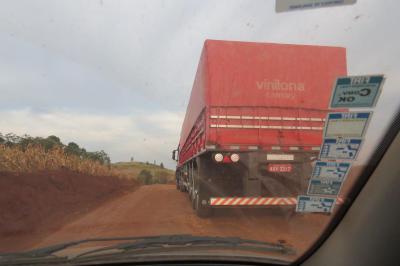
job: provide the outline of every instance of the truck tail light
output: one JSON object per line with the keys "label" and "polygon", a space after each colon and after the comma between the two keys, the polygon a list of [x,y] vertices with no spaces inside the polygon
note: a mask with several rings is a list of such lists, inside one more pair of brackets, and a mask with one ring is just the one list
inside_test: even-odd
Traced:
{"label": "truck tail light", "polygon": [[223,161],[223,163],[231,163],[232,162],[229,156],[227,155],[225,155]]}
{"label": "truck tail light", "polygon": [[217,154],[214,154],[214,160],[217,162],[222,162],[224,158],[223,154],[219,153],[215,153]]}
{"label": "truck tail light", "polygon": [[240,157],[239,154],[234,153],[230,155],[230,157],[231,161],[235,163],[239,161]]}

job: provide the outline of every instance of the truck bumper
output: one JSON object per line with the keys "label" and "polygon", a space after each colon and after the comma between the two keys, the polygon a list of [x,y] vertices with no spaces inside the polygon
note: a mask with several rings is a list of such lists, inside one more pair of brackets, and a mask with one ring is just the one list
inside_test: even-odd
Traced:
{"label": "truck bumper", "polygon": [[[297,203],[297,198],[293,197],[211,197],[209,200],[210,207],[260,207],[283,206],[290,206],[295,207]],[[339,197],[336,202],[337,206],[343,203],[343,199]]]}

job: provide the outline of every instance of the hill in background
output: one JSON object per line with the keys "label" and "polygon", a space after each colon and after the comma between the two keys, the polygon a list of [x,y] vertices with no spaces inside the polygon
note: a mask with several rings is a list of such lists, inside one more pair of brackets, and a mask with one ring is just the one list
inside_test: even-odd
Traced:
{"label": "hill in background", "polygon": [[111,165],[113,171],[122,176],[128,178],[137,180],[143,184],[147,185],[154,184],[165,184],[169,183],[170,184],[175,182],[175,171],[170,169],[164,168],[159,165],[149,163],[139,162],[118,162]]}

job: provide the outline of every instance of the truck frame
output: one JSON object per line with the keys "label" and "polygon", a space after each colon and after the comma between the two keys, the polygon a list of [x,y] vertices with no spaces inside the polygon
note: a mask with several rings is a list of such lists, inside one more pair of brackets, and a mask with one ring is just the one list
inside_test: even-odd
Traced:
{"label": "truck frame", "polygon": [[255,207],[294,206],[298,195],[306,192],[313,162],[318,156],[332,85],[336,77],[347,75],[345,48],[334,47],[206,40],[204,45],[183,125],[179,144],[172,157],[177,160],[176,177],[176,188],[188,193],[190,201],[198,216],[209,217],[215,208],[228,207]]}

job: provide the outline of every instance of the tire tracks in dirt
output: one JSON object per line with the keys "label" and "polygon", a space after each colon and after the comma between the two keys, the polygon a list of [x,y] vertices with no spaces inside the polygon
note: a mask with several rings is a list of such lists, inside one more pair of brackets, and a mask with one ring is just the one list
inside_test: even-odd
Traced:
{"label": "tire tracks in dirt", "polygon": [[41,247],[62,242],[97,237],[146,236],[155,235],[178,234],[206,235],[211,236],[239,237],[273,242],[282,240],[293,246],[300,252],[304,251],[317,238],[328,221],[330,217],[321,215],[314,215],[290,216],[288,211],[261,209],[228,209],[218,210],[213,217],[205,219],[198,218],[192,209],[187,194],[177,191],[173,185],[152,185],[141,187],[133,192],[129,192],[100,206],[91,212],[68,224],[36,244],[33,248]]}

